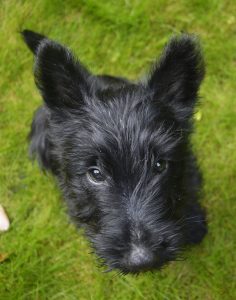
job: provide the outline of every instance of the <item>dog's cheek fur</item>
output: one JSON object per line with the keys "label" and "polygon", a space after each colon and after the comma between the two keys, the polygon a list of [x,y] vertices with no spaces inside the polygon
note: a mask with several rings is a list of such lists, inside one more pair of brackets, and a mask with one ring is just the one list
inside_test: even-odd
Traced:
{"label": "dog's cheek fur", "polygon": [[[67,113],[67,111],[58,111],[50,113],[50,121],[48,125],[47,138],[51,141],[49,155],[50,164],[49,169],[56,177],[68,207],[68,212],[78,227],[87,223],[93,223],[98,213],[97,209],[95,191],[88,183],[86,173],[89,162],[86,164],[82,164],[85,160],[83,154],[79,149],[82,142],[82,148],[84,149],[89,140],[86,136],[78,138],[78,133],[83,132],[83,127],[86,122],[83,122],[83,119],[77,119],[77,115]],[[89,151],[88,149],[87,154],[88,156]]]}

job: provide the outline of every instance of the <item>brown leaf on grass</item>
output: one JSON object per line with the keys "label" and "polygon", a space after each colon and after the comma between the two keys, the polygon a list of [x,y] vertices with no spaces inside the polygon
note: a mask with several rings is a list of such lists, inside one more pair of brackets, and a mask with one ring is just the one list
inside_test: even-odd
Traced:
{"label": "brown leaf on grass", "polygon": [[9,254],[5,253],[0,253],[0,263],[2,263],[8,259],[9,258]]}

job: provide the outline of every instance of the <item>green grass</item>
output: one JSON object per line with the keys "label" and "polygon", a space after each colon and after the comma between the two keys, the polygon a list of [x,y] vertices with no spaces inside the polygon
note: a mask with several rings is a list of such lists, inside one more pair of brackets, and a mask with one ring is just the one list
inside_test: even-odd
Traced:
{"label": "green grass", "polygon": [[[0,263],[0,300],[36,299],[95,299],[153,300],[158,299],[188,299],[221,300],[236,299],[236,157],[236,32],[235,1],[212,0],[130,1],[121,0],[103,1],[90,0],[84,1],[69,0],[65,1],[45,0],[30,1],[10,0],[1,0],[0,5],[0,181],[0,203],[6,207],[12,223],[10,231],[0,235],[0,254],[7,254],[8,258]],[[114,272],[105,274],[99,269],[84,237],[68,221],[64,206],[53,180],[40,172],[36,164],[32,164],[28,159],[26,138],[33,113],[41,101],[40,97],[34,85],[32,73],[32,56],[23,43],[18,33],[23,27],[41,32],[70,46],[85,64],[93,71],[127,76],[131,79],[143,74],[153,60],[160,52],[164,44],[173,33],[184,31],[197,33],[201,38],[207,64],[207,75],[201,90],[202,102],[200,106],[201,119],[196,122],[196,132],[193,138],[194,146],[198,154],[205,179],[203,204],[208,209],[209,234],[201,246],[189,250],[186,254],[187,260],[183,262],[173,262],[162,271],[138,276],[119,276]]]}

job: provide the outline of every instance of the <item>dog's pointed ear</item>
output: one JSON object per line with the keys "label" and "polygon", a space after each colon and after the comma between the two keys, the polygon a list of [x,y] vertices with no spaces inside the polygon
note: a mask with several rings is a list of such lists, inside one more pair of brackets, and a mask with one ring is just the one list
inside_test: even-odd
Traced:
{"label": "dog's pointed ear", "polygon": [[34,72],[36,84],[40,91],[47,106],[52,109],[74,109],[78,108],[90,91],[89,86],[89,79],[91,76],[89,72],[82,66],[69,49],[56,42],[50,40],[42,35],[28,31],[24,31],[22,33],[27,44],[35,54],[35,61]]}
{"label": "dog's pointed ear", "polygon": [[172,38],[165,48],[161,57],[157,64],[155,65],[147,82],[148,87],[151,89],[154,99],[158,99],[171,108],[177,120],[182,121],[188,120],[192,116],[195,103],[196,103],[199,86],[204,76],[204,63],[200,47],[198,41],[195,36],[185,34]]}
{"label": "dog's pointed ear", "polygon": [[75,58],[69,49],[55,42],[48,40],[43,40],[40,44],[37,52],[35,64],[35,79],[37,87],[39,88],[46,103],[51,108],[77,108],[83,101],[85,96],[89,94],[89,83],[90,74]]}
{"label": "dog's pointed ear", "polygon": [[31,51],[35,54],[36,54],[37,49],[39,45],[42,40],[47,39],[44,35],[28,30],[23,30],[21,33],[22,36],[25,42]]}

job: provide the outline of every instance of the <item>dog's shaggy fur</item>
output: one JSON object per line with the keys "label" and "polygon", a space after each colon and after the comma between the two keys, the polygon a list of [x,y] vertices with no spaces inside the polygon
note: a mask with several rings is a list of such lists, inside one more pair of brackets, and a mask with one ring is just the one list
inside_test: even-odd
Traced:
{"label": "dog's shaggy fur", "polygon": [[97,254],[110,269],[117,269],[124,273],[134,273],[160,267],[167,262],[176,259],[186,245],[199,243],[207,232],[205,215],[198,201],[201,184],[201,177],[189,141],[192,130],[192,121],[193,113],[198,97],[198,90],[204,75],[204,65],[200,49],[195,37],[184,34],[171,39],[157,63],[153,67],[148,78],[137,82],[131,82],[123,78],[92,75],[73,55],[67,48],[39,34],[26,30],[21,33],[25,41],[35,56],[34,74],[37,86],[41,92],[44,103],[37,111],[34,118],[30,135],[30,152],[37,157],[41,166],[55,175],[68,205],[69,214],[76,224],[83,227]]}

